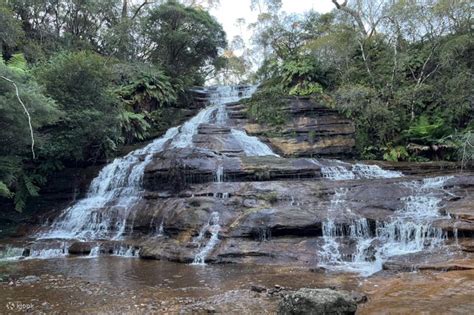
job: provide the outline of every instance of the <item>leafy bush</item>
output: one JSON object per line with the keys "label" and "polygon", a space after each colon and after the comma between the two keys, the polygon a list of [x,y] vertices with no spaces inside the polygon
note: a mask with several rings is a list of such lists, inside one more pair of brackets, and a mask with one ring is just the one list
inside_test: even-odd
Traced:
{"label": "leafy bush", "polygon": [[404,146],[397,146],[393,147],[389,146],[384,148],[385,154],[384,152],[383,158],[384,160],[389,161],[395,162],[408,160],[410,156]]}
{"label": "leafy bush", "polygon": [[416,143],[425,144],[435,144],[439,142],[442,138],[452,133],[452,131],[447,125],[442,118],[436,117],[433,123],[430,123],[427,116],[424,115],[419,117],[417,121],[409,127],[410,128],[403,133],[404,137],[407,141],[411,141]]}
{"label": "leafy bush", "polygon": [[93,161],[110,155],[116,150],[116,146],[124,140],[121,138],[120,109],[118,102],[111,92],[112,73],[105,63],[105,58],[91,52],[79,52],[75,53],[62,53],[53,58],[47,63],[37,67],[35,72],[38,79],[45,86],[47,95],[55,99],[61,109],[65,114],[51,131],[54,142],[43,151],[48,157],[68,161]]}
{"label": "leafy bush", "polygon": [[247,105],[247,112],[248,116],[257,122],[277,126],[284,124],[288,118],[284,110],[285,104],[285,100],[284,102],[285,95],[279,87],[273,87],[269,88],[262,88],[257,91],[250,100],[246,101]]}
{"label": "leafy bush", "polygon": [[116,78],[114,83],[118,86],[114,91],[126,105],[126,109],[130,111],[139,112],[145,111],[150,112],[164,106],[174,105],[177,100],[177,92],[181,90],[181,86],[171,84],[171,78],[164,74],[160,68],[144,64],[117,64],[114,68]]}

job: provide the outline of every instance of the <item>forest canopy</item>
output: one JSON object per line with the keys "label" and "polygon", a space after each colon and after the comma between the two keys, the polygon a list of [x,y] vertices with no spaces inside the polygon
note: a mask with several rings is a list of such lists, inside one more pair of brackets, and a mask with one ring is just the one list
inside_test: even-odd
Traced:
{"label": "forest canopy", "polygon": [[310,12],[303,15],[287,14],[281,10],[281,0],[254,0],[260,9],[258,21],[252,25],[254,31],[251,44],[244,48],[243,58],[247,58],[244,52],[260,51],[261,64],[253,79],[261,82],[262,87],[250,104],[250,112],[257,121],[278,125],[282,123],[278,102],[283,96],[310,96],[318,102],[337,109],[356,123],[358,157],[363,159],[412,160],[440,159],[472,161],[474,148],[474,82],[473,78],[474,46],[471,2],[459,0],[387,1],[381,0],[373,1],[361,0],[347,1],[333,0],[334,10],[326,14]]}
{"label": "forest canopy", "polygon": [[165,116],[171,107],[175,116],[179,114],[179,108],[187,106],[185,91],[191,86],[204,84],[208,76],[217,69],[219,51],[226,47],[226,36],[220,24],[198,3],[180,3],[176,1],[145,1],[111,0],[91,1],[11,0],[0,2],[0,179],[0,197],[12,199],[18,210],[22,210],[28,197],[37,196],[40,188],[50,175],[65,167],[90,165],[115,156],[122,145],[148,139],[174,123]]}

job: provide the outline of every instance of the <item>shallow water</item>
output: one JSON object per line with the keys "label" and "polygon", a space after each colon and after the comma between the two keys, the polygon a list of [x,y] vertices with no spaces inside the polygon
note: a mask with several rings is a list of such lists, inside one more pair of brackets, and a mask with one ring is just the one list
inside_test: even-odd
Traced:
{"label": "shallow water", "polygon": [[[247,265],[208,265],[204,266],[181,264],[162,261],[115,257],[99,257],[97,258],[74,258],[24,261],[8,263],[4,263],[0,268],[0,273],[7,271],[12,277],[19,277],[29,275],[60,274],[66,277],[77,277],[90,282],[105,282],[117,286],[126,286],[130,288],[140,288],[144,286],[155,287],[185,288],[194,287],[209,287],[215,289],[223,289],[236,288],[242,285],[254,283],[270,286],[277,284],[287,287],[315,286],[325,284],[346,284],[341,279],[347,280],[348,288],[357,283],[358,276],[343,274],[339,275],[310,272],[307,268],[299,268]],[[293,275],[303,275],[307,278],[299,279]]]}
{"label": "shallow water", "polygon": [[[213,265],[199,266],[133,258],[108,257],[96,258],[70,258],[43,260],[28,260],[12,262],[5,262],[0,265],[0,274],[8,275],[9,280],[0,285],[0,313],[4,313],[7,303],[30,306],[33,311],[78,312],[132,313],[149,312],[154,313],[183,311],[187,313],[204,312],[208,308],[214,308],[223,313],[238,313],[244,311],[255,313],[275,313],[279,297],[256,293],[250,290],[252,284],[274,290],[276,285],[289,289],[297,289],[303,287],[331,287],[350,290],[355,288],[360,284],[358,276],[346,274],[327,274],[319,272],[312,272],[305,268],[275,267],[248,265]],[[24,276],[39,276],[41,280],[30,285],[17,285]]]}
{"label": "shallow water", "polygon": [[[210,312],[229,314],[275,314],[282,293],[303,287],[354,290],[368,295],[368,303],[359,306],[358,314],[405,314],[410,312],[427,314],[448,313],[468,314],[474,310],[474,270],[443,272],[431,272],[383,273],[367,278],[361,278],[353,274],[314,272],[304,268],[245,265],[216,265],[196,266],[159,261],[117,257],[99,257],[95,258],[71,258],[6,262],[0,263],[0,276],[8,275],[8,280],[0,283],[0,314],[11,313],[45,313],[158,314],[167,313],[204,314]],[[32,283],[20,284],[24,276],[37,276],[38,280]],[[253,286],[263,287],[268,290],[262,294],[249,290]],[[277,287],[285,287],[282,291],[268,294]]]}

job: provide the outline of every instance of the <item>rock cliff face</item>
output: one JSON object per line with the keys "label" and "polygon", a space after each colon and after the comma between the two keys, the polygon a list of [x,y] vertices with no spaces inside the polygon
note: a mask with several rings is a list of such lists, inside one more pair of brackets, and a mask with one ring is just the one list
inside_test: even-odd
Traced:
{"label": "rock cliff face", "polygon": [[352,156],[355,144],[355,128],[353,122],[345,118],[335,110],[330,109],[308,98],[298,97],[286,99],[286,106],[283,110],[289,118],[288,122],[281,126],[275,127],[253,123],[245,119],[246,115],[244,106],[237,104],[229,107],[229,117],[239,119],[240,123],[244,125],[244,129],[251,135],[258,136],[268,141],[272,146],[276,152],[286,157],[337,157],[339,158]]}
{"label": "rock cliff face", "polygon": [[[426,253],[436,251],[443,257],[452,257],[453,253],[468,258],[473,254],[471,239],[474,233],[474,174],[470,172],[459,173],[454,164],[445,163],[390,164],[360,163],[305,157],[311,155],[346,153],[353,147],[353,125],[330,110],[319,108],[305,99],[293,99],[294,122],[286,134],[300,133],[295,146],[277,146],[287,136],[276,138],[255,137],[245,133],[264,134],[267,127],[254,127],[244,119],[241,106],[234,100],[249,91],[239,87],[227,94],[219,90],[212,92],[218,95],[212,105],[178,128],[172,128],[162,137],[147,146],[109,164],[92,183],[87,197],[68,209],[29,246],[32,253],[42,253],[44,239],[55,239],[56,253],[96,255],[114,253],[187,263],[244,263],[296,265],[340,271],[353,271],[367,275],[382,269],[405,268],[401,262],[392,259],[408,257],[414,267]],[[315,130],[318,136],[313,144],[309,144],[308,133]],[[322,149],[323,142],[331,144]]]}

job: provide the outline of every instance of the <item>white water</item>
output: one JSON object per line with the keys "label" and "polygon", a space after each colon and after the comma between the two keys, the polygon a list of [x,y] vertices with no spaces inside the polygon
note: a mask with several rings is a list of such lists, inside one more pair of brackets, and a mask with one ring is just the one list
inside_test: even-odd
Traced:
{"label": "white water", "polygon": [[220,217],[218,212],[213,212],[210,217],[208,223],[203,227],[195,241],[200,242],[204,239],[205,234],[209,231],[211,233],[211,237],[204,247],[202,247],[196,255],[192,264],[195,265],[205,265],[205,259],[209,254],[215,247],[219,241],[218,235],[220,231],[221,227],[219,224]]}
{"label": "white water", "polygon": [[[319,254],[321,258],[321,265],[329,269],[356,272],[366,276],[370,275],[382,269],[383,262],[392,257],[421,251],[427,249],[433,249],[443,244],[445,236],[441,229],[433,227],[432,222],[441,217],[439,211],[441,199],[435,196],[434,191],[442,189],[449,177],[438,177],[419,181],[414,181],[402,184],[411,190],[410,195],[402,199],[403,207],[395,212],[390,221],[386,222],[376,222],[375,234],[370,230],[368,219],[355,217],[345,230],[344,225],[335,223],[333,216],[336,209],[344,208],[346,193],[338,190],[332,199],[327,219],[323,224],[323,239],[324,243]],[[356,243],[355,250],[350,257],[345,257],[341,252],[341,242],[344,238]]]}
{"label": "white water", "polygon": [[339,239],[343,234],[341,226],[336,225],[334,216],[339,212],[341,212],[341,208],[344,204],[344,198],[347,194],[347,190],[341,189],[337,189],[331,201],[328,211],[328,218],[322,223],[323,237],[324,245],[323,243],[321,254],[321,259],[324,264],[328,264],[330,265],[337,264],[342,260],[342,256],[340,252],[339,243]]}
{"label": "white water", "polygon": [[157,233],[157,237],[165,236],[164,235],[164,220],[162,220],[159,226]]}
{"label": "white water", "polygon": [[119,245],[121,246],[114,248],[112,256],[128,257],[130,258],[134,257],[138,257],[139,251],[132,246],[123,245]]}
{"label": "white water", "polygon": [[45,247],[43,243],[33,244],[30,248],[30,252],[28,257],[27,255],[27,259],[43,259],[60,258],[64,257],[68,255],[68,248],[69,244],[66,242],[62,242],[52,247]]}
{"label": "white water", "polygon": [[369,165],[358,163],[351,166],[350,164],[340,162],[338,163],[342,165],[330,166],[325,166],[321,167],[321,172],[323,177],[332,180],[341,180],[364,179],[393,178],[403,177],[403,175],[401,172],[385,170],[376,165]]}
{"label": "white water", "polygon": [[244,151],[247,156],[274,156],[278,157],[278,155],[273,152],[270,147],[262,142],[256,137],[251,136],[247,135],[245,131],[234,129],[232,129],[231,132],[235,139],[239,144]]}
{"label": "white water", "polygon": [[8,245],[3,249],[0,252],[0,261],[17,260],[23,257],[24,249],[23,247],[17,247]]}
{"label": "white water", "polygon": [[[164,136],[155,140],[144,148],[131,152],[123,158],[118,158],[103,168],[97,177],[92,181],[86,197],[65,210],[52,225],[49,231],[38,235],[38,239],[81,239],[85,240],[102,239],[122,239],[126,234],[127,222],[132,214],[134,206],[141,200],[143,192],[141,185],[145,169],[152,159],[153,155],[168,148],[182,148],[193,147],[193,138],[197,133],[199,125],[206,123],[212,123],[214,118],[216,124],[225,124],[227,117],[224,104],[237,101],[244,97],[249,97],[255,91],[256,87],[220,87],[210,89],[211,95],[211,105],[202,110],[195,116],[181,126],[169,129]],[[249,137],[242,131],[233,131],[238,135],[243,147],[249,155],[275,155],[267,146],[254,137]]]}
{"label": "white water", "polygon": [[143,148],[132,152],[122,158],[118,158],[103,168],[99,174],[92,182],[86,197],[67,209],[63,213],[53,224],[49,232],[38,236],[41,238],[52,238],[69,239],[73,238],[84,239],[119,238],[124,234],[127,220],[134,205],[140,200],[142,193],[141,184],[145,167],[151,160],[154,153],[159,152],[164,148],[165,144],[179,133],[178,128],[171,128],[165,135]]}
{"label": "white water", "polygon": [[91,251],[88,256],[91,257],[99,257],[100,255],[100,245],[96,245],[98,246],[94,246],[91,250]]}
{"label": "white water", "polygon": [[323,167],[322,166],[321,171],[323,178],[326,178],[332,180],[346,180],[355,179],[355,174],[351,171],[342,166],[326,166],[328,167]]}

